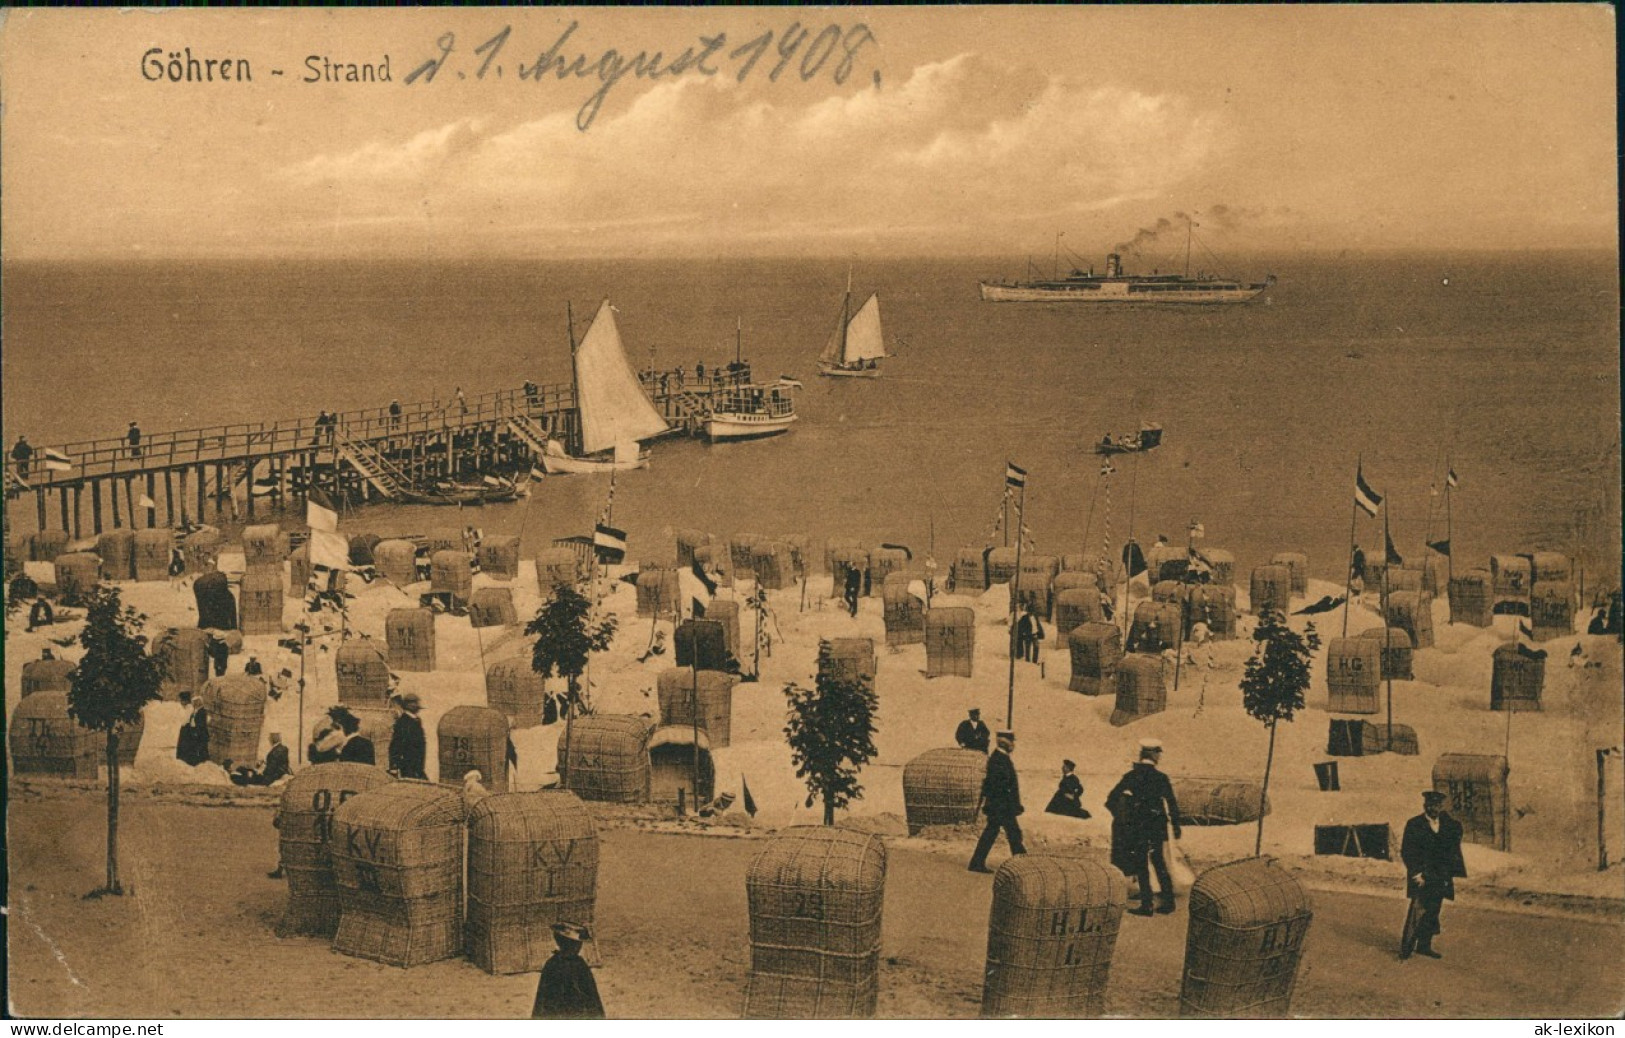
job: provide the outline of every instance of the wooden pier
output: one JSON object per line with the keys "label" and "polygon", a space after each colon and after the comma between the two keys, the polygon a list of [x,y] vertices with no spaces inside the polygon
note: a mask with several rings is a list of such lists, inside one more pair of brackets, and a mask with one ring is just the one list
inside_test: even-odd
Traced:
{"label": "wooden pier", "polygon": [[[316,416],[142,434],[138,447],[123,437],[35,447],[26,467],[6,456],[5,499],[34,495],[38,530],[59,528],[76,540],[113,528],[163,525],[207,521],[211,503],[214,519],[241,518],[236,499],[240,490],[247,519],[255,516],[257,502],[291,495],[301,501],[309,487],[320,487],[348,502],[400,500],[439,481],[529,472],[553,437],[570,446],[578,442],[579,424],[572,385],[558,384],[490,392],[462,399],[400,405],[397,415],[389,405],[334,414],[325,425]],[[713,394],[749,381],[749,365],[696,378],[693,369],[641,372],[639,377],[650,398],[675,429],[696,434]],[[66,459],[66,469],[47,467],[49,453]]]}

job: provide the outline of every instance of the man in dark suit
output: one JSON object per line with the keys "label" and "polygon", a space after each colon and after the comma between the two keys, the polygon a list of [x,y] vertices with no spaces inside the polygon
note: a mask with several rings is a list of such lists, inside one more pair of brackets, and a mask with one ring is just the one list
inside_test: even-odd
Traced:
{"label": "man in dark suit", "polygon": [[1011,759],[1015,737],[1012,731],[1000,731],[996,739],[996,748],[989,757],[981,791],[980,807],[987,820],[968,867],[971,872],[992,873],[986,865],[986,858],[1002,827],[1014,856],[1025,853],[1022,835],[1017,819],[1024,809],[1020,801],[1018,776]]}
{"label": "man in dark suit", "polygon": [[1017,652],[1018,658],[1031,663],[1038,663],[1039,646],[1045,635],[1041,620],[1032,608],[1028,607],[1018,622],[1017,633]]}
{"label": "man in dark suit", "polygon": [[[1454,900],[1454,878],[1467,876],[1461,850],[1463,826],[1443,810],[1446,794],[1430,790],[1423,793],[1423,813],[1408,819],[1404,829],[1400,853],[1407,872],[1407,890],[1412,903],[1411,913],[1417,917],[1414,935],[1416,953],[1435,959],[1443,956],[1432,947],[1432,940],[1441,930],[1439,919],[1443,900]],[[1409,958],[1409,949],[1407,940],[1402,943],[1401,958]]]}
{"label": "man in dark suit", "polygon": [[1156,873],[1159,889],[1157,913],[1167,914],[1175,911],[1175,896],[1162,848],[1171,822],[1174,839],[1180,838],[1179,812],[1170,780],[1157,768],[1163,748],[1159,740],[1141,740],[1138,760],[1108,795],[1106,805],[1113,816],[1111,861],[1126,875],[1136,876],[1139,886],[1139,905],[1131,914],[1149,916],[1153,914],[1150,880],[1152,869]]}
{"label": "man in dark suit", "polygon": [[980,718],[979,708],[971,708],[968,713],[968,717],[960,722],[956,730],[955,739],[958,747],[987,753],[990,742],[990,733],[988,727]]}
{"label": "man in dark suit", "polygon": [[391,698],[391,702],[395,715],[389,747],[389,771],[400,778],[426,780],[426,738],[422,722],[418,715],[421,709],[421,701],[417,693],[409,693]]}

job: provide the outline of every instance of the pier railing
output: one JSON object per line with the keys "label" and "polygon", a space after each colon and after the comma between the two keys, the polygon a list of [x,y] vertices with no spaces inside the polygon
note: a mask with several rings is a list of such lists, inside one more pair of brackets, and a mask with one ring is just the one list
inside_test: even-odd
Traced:
{"label": "pier railing", "polygon": [[[574,386],[563,383],[492,391],[469,396],[400,405],[400,414],[391,414],[390,404],[335,413],[324,426],[317,416],[229,424],[174,431],[143,432],[138,446],[123,437],[75,441],[48,447],[36,445],[26,472],[8,453],[5,460],[8,490],[16,492],[67,486],[101,478],[134,476],[203,464],[222,464],[331,449],[338,438],[354,441],[384,441],[491,428],[515,417],[555,419],[576,408]],[[638,374],[642,384],[661,411],[671,418],[684,392],[719,390],[748,382],[749,369],[715,371],[700,379],[684,368]],[[52,470],[45,465],[48,450],[68,459],[68,470]]]}

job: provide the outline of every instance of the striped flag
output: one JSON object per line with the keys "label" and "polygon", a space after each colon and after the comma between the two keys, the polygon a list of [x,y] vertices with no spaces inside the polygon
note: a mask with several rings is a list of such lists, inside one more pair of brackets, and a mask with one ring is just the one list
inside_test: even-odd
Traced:
{"label": "striped flag", "polygon": [[1454,489],[1459,487],[1459,480],[1457,475],[1452,468],[1448,468],[1446,479],[1447,486]]}
{"label": "striped flag", "polygon": [[619,564],[625,557],[627,546],[626,535],[624,531],[611,527],[604,523],[598,523],[595,528],[593,539],[594,551],[600,561],[611,564]]}
{"label": "striped flag", "polygon": [[70,471],[73,466],[71,459],[65,454],[55,449],[47,448],[41,452],[43,468],[53,471]]}
{"label": "striped flag", "polygon": [[1383,500],[1382,496],[1376,493],[1363,478],[1363,469],[1357,466],[1357,476],[1354,497],[1355,504],[1374,519]]}
{"label": "striped flag", "polygon": [[1027,471],[1007,461],[1006,480],[1006,486],[1010,488],[1024,488],[1026,484]]}
{"label": "striped flag", "polygon": [[339,517],[336,508],[327,494],[319,488],[312,488],[307,495],[307,525],[314,531],[336,532]]}

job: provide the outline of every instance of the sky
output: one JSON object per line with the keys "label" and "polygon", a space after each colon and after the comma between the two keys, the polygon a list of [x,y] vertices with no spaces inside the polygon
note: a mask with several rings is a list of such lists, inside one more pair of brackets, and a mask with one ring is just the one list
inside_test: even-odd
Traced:
{"label": "sky", "polygon": [[[1615,13],[1606,5],[1443,5],[1247,7],[247,10],[8,11],[0,44],[0,248],[8,260],[141,257],[959,255],[1046,253],[1057,241],[1091,259],[1160,226],[1181,235],[1188,215],[1205,243],[1229,251],[1617,248]],[[251,82],[171,82],[190,56],[247,62]],[[306,82],[310,59],[389,70],[390,82]],[[443,53],[435,73],[409,74]]]}

